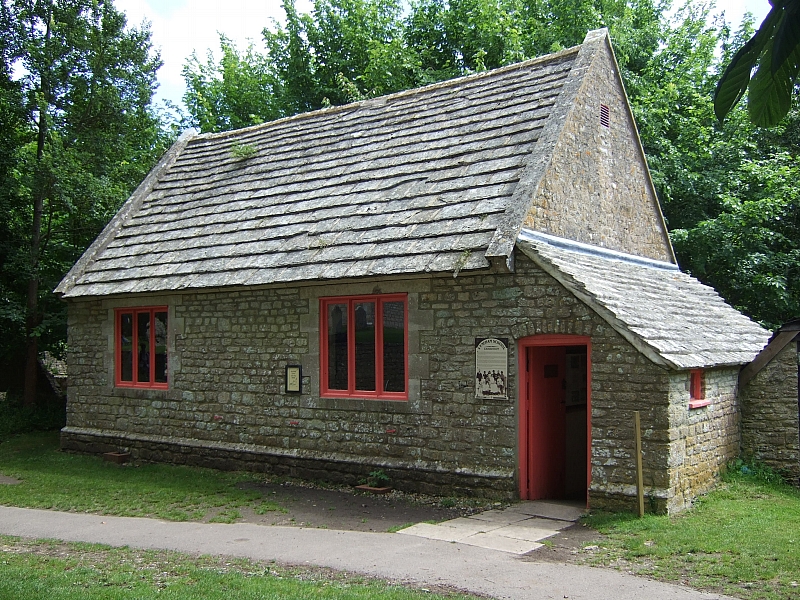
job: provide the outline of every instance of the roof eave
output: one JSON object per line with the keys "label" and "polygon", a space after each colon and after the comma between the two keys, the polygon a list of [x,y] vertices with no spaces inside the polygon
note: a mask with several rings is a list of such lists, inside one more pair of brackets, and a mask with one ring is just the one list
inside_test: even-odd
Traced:
{"label": "roof eave", "polygon": [[673,370],[679,370],[684,368],[669,360],[627,327],[613,312],[599,302],[593,295],[589,293],[575,280],[542,257],[536,251],[528,251],[525,245],[519,244],[521,251],[532,260],[535,264],[560,283],[605,321],[621,336],[656,365]]}
{"label": "roof eave", "polygon": [[800,338],[800,330],[791,327],[784,330],[779,330],[775,336],[759,354],[748,364],[741,371],[739,377],[739,384],[741,388],[750,381],[776,356],[787,346],[796,339]]}

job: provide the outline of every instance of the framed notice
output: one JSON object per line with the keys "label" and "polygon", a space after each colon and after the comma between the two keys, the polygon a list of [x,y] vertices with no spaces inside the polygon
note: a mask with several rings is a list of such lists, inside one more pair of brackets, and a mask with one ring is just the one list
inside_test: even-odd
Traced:
{"label": "framed notice", "polygon": [[301,366],[299,365],[286,365],[285,382],[285,389],[286,393],[300,394],[301,392],[302,379]]}
{"label": "framed notice", "polygon": [[475,338],[475,362],[476,366],[475,385],[475,398],[498,398],[503,399],[508,397],[507,388],[508,366],[508,338]]}

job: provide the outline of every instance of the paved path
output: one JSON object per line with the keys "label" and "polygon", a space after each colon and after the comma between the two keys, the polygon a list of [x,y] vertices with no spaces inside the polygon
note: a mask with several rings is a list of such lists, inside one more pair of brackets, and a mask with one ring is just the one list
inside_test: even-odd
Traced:
{"label": "paved path", "polygon": [[404,535],[412,535],[429,539],[454,542],[521,555],[542,547],[542,541],[554,535],[578,521],[586,509],[577,504],[573,505],[542,501],[523,501],[501,510],[489,510],[467,517],[456,518],[436,524],[420,523],[397,532]]}
{"label": "paved path", "polygon": [[578,600],[705,600],[722,597],[631,576],[613,570],[523,561],[511,553],[408,535],[370,533],[243,524],[234,525],[167,522],[148,519],[101,516],[7,507],[0,507],[0,533],[14,536],[79,541],[140,548],[166,549],[184,552],[234,556],[299,565],[314,565],[425,585],[444,585],[494,597],[521,600],[565,599]]}

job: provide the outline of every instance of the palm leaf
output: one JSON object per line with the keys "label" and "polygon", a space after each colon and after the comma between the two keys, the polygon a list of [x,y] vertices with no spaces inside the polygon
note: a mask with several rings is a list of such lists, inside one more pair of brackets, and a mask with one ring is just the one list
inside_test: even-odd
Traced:
{"label": "palm leaf", "polygon": [[763,21],[759,29],[748,42],[737,51],[719,81],[714,96],[714,110],[718,119],[721,123],[730,111],[742,97],[747,89],[753,69],[767,44],[771,40],[771,36],[783,13],[783,7],[773,7]]}
{"label": "palm leaf", "polygon": [[776,73],[778,70],[791,55],[796,47],[800,46],[800,0],[785,0],[782,4],[784,12],[784,16],[775,34],[775,38],[771,67],[773,73]]}
{"label": "palm leaf", "polygon": [[774,43],[769,43],[766,48],[759,68],[750,85],[750,91],[748,101],[748,108],[751,122],[757,126],[766,127],[775,126],[790,111],[794,81],[798,74],[798,66],[800,62],[800,45],[796,46],[776,72],[772,71],[772,57],[774,50]]}

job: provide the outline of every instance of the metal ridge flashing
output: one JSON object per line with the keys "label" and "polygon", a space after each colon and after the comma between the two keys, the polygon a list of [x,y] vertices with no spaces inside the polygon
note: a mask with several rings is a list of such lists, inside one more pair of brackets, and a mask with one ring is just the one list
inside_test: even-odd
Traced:
{"label": "metal ridge flashing", "polygon": [[518,236],[518,241],[544,243],[557,248],[581,254],[599,257],[656,269],[675,271],[680,271],[679,267],[672,263],[629,254],[563,238],[558,237],[524,228],[522,228]]}

